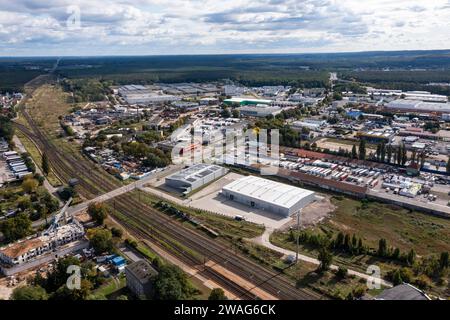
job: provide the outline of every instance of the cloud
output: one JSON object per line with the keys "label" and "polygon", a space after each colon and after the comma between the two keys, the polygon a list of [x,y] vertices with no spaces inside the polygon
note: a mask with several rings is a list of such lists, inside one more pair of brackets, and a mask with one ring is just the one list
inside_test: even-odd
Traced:
{"label": "cloud", "polygon": [[[448,0],[415,0],[301,0],[190,0],[52,0],[48,1],[34,0],[0,0],[0,55],[97,54],[152,54],[266,52],[303,52],[408,49],[443,48],[450,38],[450,10],[441,10],[450,7]],[[69,28],[66,22],[73,12],[68,11],[69,6],[77,6],[80,10],[80,28]],[[419,48],[410,47],[420,42]]]}

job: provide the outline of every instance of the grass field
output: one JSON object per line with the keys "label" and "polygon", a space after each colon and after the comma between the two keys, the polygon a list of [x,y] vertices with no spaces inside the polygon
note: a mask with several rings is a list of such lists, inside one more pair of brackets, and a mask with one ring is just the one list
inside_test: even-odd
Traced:
{"label": "grass field", "polygon": [[[406,253],[413,248],[419,260],[423,260],[431,256],[438,257],[441,252],[450,251],[450,221],[417,212],[412,212],[392,205],[370,202],[364,205],[359,201],[338,196],[331,199],[333,203],[337,207],[334,213],[327,219],[309,230],[314,234],[331,235],[334,239],[339,232],[363,238],[363,244],[373,250],[378,249],[378,241],[382,238],[387,240],[388,247],[398,247],[402,253]],[[382,277],[386,276],[389,272],[404,266],[404,263],[395,260],[379,258],[371,255],[350,255],[345,253],[335,252],[333,260],[334,264],[356,270],[364,273],[369,265],[375,264],[380,267]],[[276,232],[271,235],[271,243],[295,251],[296,243],[290,237],[288,232]],[[300,244],[300,250],[303,254],[313,257],[318,257],[318,248],[306,244]],[[434,282],[429,290],[438,295],[446,295],[446,287]],[[448,275],[442,276],[448,279]]]}
{"label": "grass field", "polygon": [[44,129],[53,136],[56,132],[60,130],[59,117],[69,113],[73,106],[67,102],[70,94],[64,92],[59,86],[47,85],[43,85],[36,90],[26,106],[29,113],[40,127]]}
{"label": "grass field", "polygon": [[260,264],[265,264],[295,280],[298,288],[308,288],[320,293],[330,298],[345,299],[349,293],[358,288],[365,288],[365,281],[360,282],[360,279],[349,276],[343,279],[337,278],[334,273],[330,271],[323,273],[316,272],[317,265],[302,261],[294,265],[287,264],[283,259],[283,255],[279,253],[260,245],[243,240],[234,243],[234,247],[238,249]]}

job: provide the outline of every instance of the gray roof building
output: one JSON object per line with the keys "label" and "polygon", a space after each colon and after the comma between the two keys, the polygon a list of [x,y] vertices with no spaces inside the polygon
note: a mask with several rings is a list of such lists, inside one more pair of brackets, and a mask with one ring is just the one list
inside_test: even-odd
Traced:
{"label": "gray roof building", "polygon": [[225,168],[217,165],[205,164],[196,164],[180,171],[167,177],[166,177],[165,181],[168,186],[178,189],[186,193],[188,193],[226,174],[229,171]]}
{"label": "gray roof building", "polygon": [[125,267],[125,271],[127,286],[137,297],[152,297],[154,292],[153,287],[153,282],[154,278],[159,274],[147,261],[143,260],[139,260]]}
{"label": "gray roof building", "polygon": [[413,286],[409,284],[405,283],[385,290],[374,299],[378,300],[431,300],[424,292]]}

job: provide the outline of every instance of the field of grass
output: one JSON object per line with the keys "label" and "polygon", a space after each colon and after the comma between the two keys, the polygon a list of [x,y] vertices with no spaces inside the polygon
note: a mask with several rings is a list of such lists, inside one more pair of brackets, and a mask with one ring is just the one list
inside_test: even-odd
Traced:
{"label": "field of grass", "polygon": [[330,271],[323,273],[316,272],[317,266],[307,262],[300,261],[298,264],[292,265],[287,264],[283,259],[283,255],[279,253],[260,245],[243,240],[234,243],[234,247],[247,255],[258,263],[267,265],[293,279],[296,283],[298,288],[304,288],[311,289],[330,298],[345,299],[349,293],[358,288],[365,288],[365,281],[361,281],[360,279],[348,276],[343,279],[337,278],[334,273]]}
{"label": "field of grass", "polygon": [[[388,247],[398,247],[402,253],[406,253],[413,249],[417,254],[418,261],[422,261],[430,256],[437,257],[444,251],[450,251],[450,221],[417,212],[413,212],[391,205],[372,202],[364,204],[360,201],[338,196],[332,198],[333,204],[337,207],[334,213],[327,219],[308,230],[313,234],[335,238],[339,232],[352,236],[354,234],[362,239],[363,243],[371,252],[378,249],[378,241],[382,238],[387,240]],[[398,260],[380,258],[372,255],[351,255],[341,252],[334,252],[333,264],[356,270],[364,273],[369,265],[375,264],[380,267],[382,276],[384,277],[390,272],[406,265]],[[287,232],[276,232],[271,235],[271,241],[274,245],[296,251],[296,244]],[[306,255],[318,258],[318,248],[304,243],[300,245],[300,251]],[[431,283],[430,291],[438,295],[446,295],[446,288],[438,282]],[[443,274],[443,279],[448,279],[448,275]]]}
{"label": "field of grass", "polygon": [[113,277],[109,278],[107,282],[95,290],[94,289],[93,294],[98,295],[102,295],[108,298],[120,291],[126,287],[126,279],[124,275],[121,275],[117,278]]}
{"label": "field of grass", "polygon": [[70,94],[64,92],[59,86],[47,85],[43,85],[34,92],[32,97],[28,102],[26,107],[29,113],[40,127],[44,129],[53,136],[60,130],[59,117],[69,113],[73,106],[67,102]]}
{"label": "field of grass", "polygon": [[362,237],[365,243],[369,244],[372,248],[377,248],[379,239],[384,237],[391,246],[395,246],[404,251],[409,250],[412,248],[420,255],[437,254],[443,251],[450,251],[450,220],[440,218],[418,212],[414,212],[391,205],[374,202],[369,202],[367,206],[362,205],[360,201],[355,200],[343,197],[335,197],[331,200],[337,208],[333,216],[319,227],[336,232],[341,231],[348,233],[354,233],[358,236]]}

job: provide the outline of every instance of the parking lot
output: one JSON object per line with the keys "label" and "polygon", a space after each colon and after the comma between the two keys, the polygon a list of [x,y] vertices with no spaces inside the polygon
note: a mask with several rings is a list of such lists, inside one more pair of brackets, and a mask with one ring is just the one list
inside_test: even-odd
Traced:
{"label": "parking lot", "polygon": [[14,178],[13,174],[12,173],[9,169],[6,162],[2,159],[0,157],[0,185],[2,185],[7,182]]}
{"label": "parking lot", "polygon": [[[244,176],[234,173],[229,173],[193,195],[190,199],[189,206],[199,209],[231,217],[242,216],[247,221],[259,224],[262,224],[271,229],[278,229],[292,222],[293,218],[291,217],[283,217],[264,210],[257,209],[232,201],[220,194],[222,187],[234,181],[243,177]],[[304,208],[306,208],[315,204],[313,203]]]}

